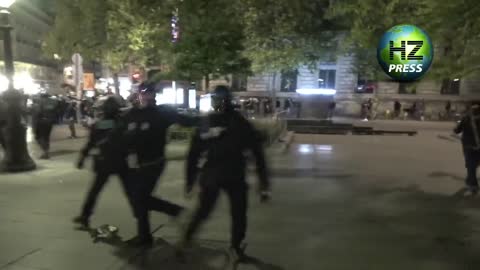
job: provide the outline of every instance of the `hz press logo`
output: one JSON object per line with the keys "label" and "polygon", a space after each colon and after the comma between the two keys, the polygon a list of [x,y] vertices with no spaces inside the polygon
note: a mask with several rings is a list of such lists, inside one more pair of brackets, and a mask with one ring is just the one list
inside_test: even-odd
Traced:
{"label": "hz press logo", "polygon": [[430,67],[433,59],[433,46],[430,37],[421,29],[413,25],[397,25],[388,30],[382,37],[379,42],[377,49],[377,59],[382,68],[388,76],[397,81],[413,81],[423,77]]}

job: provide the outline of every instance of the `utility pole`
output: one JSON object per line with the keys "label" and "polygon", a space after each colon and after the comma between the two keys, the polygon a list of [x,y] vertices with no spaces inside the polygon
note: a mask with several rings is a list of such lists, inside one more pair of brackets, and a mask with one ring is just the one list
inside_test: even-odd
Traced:
{"label": "utility pole", "polygon": [[14,88],[13,80],[14,74],[14,67],[11,34],[12,26],[10,25],[9,18],[10,13],[7,6],[2,6],[3,9],[0,12],[0,27],[3,33],[5,73],[8,80],[8,90],[2,96],[6,106],[6,126],[0,130],[5,140],[4,158],[0,163],[0,171],[16,172],[33,170],[37,167],[28,152],[26,138],[26,132],[27,128],[22,120],[22,116],[25,111],[24,95]]}

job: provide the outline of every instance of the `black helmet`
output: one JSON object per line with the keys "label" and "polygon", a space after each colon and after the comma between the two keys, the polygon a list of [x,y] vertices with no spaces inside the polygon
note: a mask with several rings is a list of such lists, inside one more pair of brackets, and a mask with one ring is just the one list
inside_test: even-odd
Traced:
{"label": "black helmet", "polygon": [[232,96],[228,87],[224,85],[218,85],[220,86],[216,86],[211,96],[212,98],[212,107],[217,111],[225,111],[233,109],[232,100]]}
{"label": "black helmet", "polygon": [[123,107],[123,103],[120,97],[116,96],[106,96],[100,98],[95,102],[94,107],[96,109],[105,117],[112,117],[116,116],[119,112],[121,107]]}

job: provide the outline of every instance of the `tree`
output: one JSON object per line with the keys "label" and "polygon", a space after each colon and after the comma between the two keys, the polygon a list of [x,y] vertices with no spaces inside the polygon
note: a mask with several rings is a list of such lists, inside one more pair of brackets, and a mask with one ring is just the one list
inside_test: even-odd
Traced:
{"label": "tree", "polygon": [[254,72],[273,72],[296,67],[300,64],[314,64],[325,55],[333,45],[332,41],[335,35],[335,22],[328,20],[325,16],[329,1],[287,0],[276,1],[272,0],[245,0],[243,6],[246,40],[246,55],[251,59]]}
{"label": "tree", "polygon": [[243,43],[244,38],[240,16],[232,6],[232,2],[227,0],[185,0],[177,3],[179,20],[180,38],[173,44],[174,57],[172,60],[174,66],[178,73],[182,73],[193,80],[197,78],[204,78],[207,92],[209,87],[210,76],[216,77],[234,73],[248,73],[250,69],[250,63],[247,58],[242,55],[244,50]]}
{"label": "tree", "polygon": [[126,63],[142,65],[146,65],[162,56],[161,46],[164,45],[163,39],[167,37],[169,19],[161,5],[152,0],[108,0],[104,1],[90,0],[55,0],[57,12],[54,27],[47,38],[45,49],[48,53],[56,53],[68,61],[73,53],[80,52],[86,61],[102,61],[115,70],[121,69]]}
{"label": "tree", "polygon": [[325,17],[329,0],[312,1],[306,0],[242,0],[239,9],[243,15],[245,37],[245,54],[252,62],[253,72],[272,73],[271,102],[272,109],[276,106],[275,86],[277,73],[281,71],[287,71],[295,68],[302,63],[314,68],[319,60],[330,55],[335,42],[335,23]]}
{"label": "tree", "polygon": [[422,0],[347,0],[334,2],[329,11],[330,17],[342,21],[345,28],[348,32],[343,49],[356,53],[355,71],[378,76],[383,73],[377,63],[375,52],[378,41],[385,31],[397,24],[413,24],[422,28],[430,35],[435,47],[435,58],[429,76],[436,78],[448,78],[464,76],[479,68],[480,53],[478,49],[480,32],[479,22],[480,6],[476,0],[465,0],[460,2],[450,1]]}
{"label": "tree", "polygon": [[55,6],[56,12],[55,23],[52,30],[48,34],[44,48],[45,52],[50,55],[57,54],[65,61],[70,61],[71,56],[77,52],[81,52],[83,56],[87,60],[96,60],[101,58],[103,54],[105,41],[106,41],[105,29],[106,23],[104,13],[108,10],[105,1],[85,0],[76,0],[72,1],[64,0],[55,0]]}

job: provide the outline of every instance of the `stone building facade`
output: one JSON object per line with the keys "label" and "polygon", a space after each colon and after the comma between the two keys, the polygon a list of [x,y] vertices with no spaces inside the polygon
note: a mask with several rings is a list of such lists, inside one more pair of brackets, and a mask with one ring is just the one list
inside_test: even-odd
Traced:
{"label": "stone building facade", "polygon": [[[28,73],[36,83],[41,83],[49,85],[58,89],[62,79],[61,72],[53,55],[49,56],[45,55],[42,49],[43,43],[48,32],[52,28],[54,21],[53,14],[49,13],[37,3],[38,1],[16,1],[10,8],[10,22],[13,28],[12,33],[12,43],[14,57],[16,74],[24,73]],[[0,59],[3,59],[3,41],[0,41]],[[0,65],[3,71],[3,60]]]}
{"label": "stone building facade", "polygon": [[[394,100],[398,100],[402,105],[403,110],[411,107],[413,103],[423,101],[425,105],[425,118],[433,120],[440,119],[448,100],[452,103],[452,109],[460,113],[464,110],[467,103],[472,100],[480,100],[480,74],[476,73],[464,78],[454,78],[444,81],[436,81],[426,78],[420,80],[413,84],[404,84],[387,80],[383,81],[367,82],[360,80],[358,75],[353,72],[354,55],[337,55],[335,62],[319,62],[316,68],[312,70],[305,66],[298,66],[295,78],[295,88],[285,89],[285,74],[277,73],[274,80],[273,74],[259,74],[247,78],[246,91],[235,92],[235,95],[241,98],[267,98],[276,97],[281,108],[285,108],[285,101],[290,100],[300,103],[308,104],[308,106],[300,106],[303,113],[298,115],[311,118],[322,118],[324,114],[318,112],[318,108],[327,109],[328,103],[334,100],[336,104],[335,115],[359,117],[361,113],[362,104],[369,99],[374,100],[374,109],[378,118],[389,117],[388,111],[392,112]],[[296,89],[319,89],[322,88],[332,88],[336,90],[335,96],[325,96],[321,98],[311,95],[302,95],[295,92]],[[232,84],[232,77],[211,82],[211,89],[220,84]],[[323,83],[326,78],[331,80],[327,85]],[[363,91],[370,86],[371,92]],[[308,102],[314,98],[315,102]]]}

